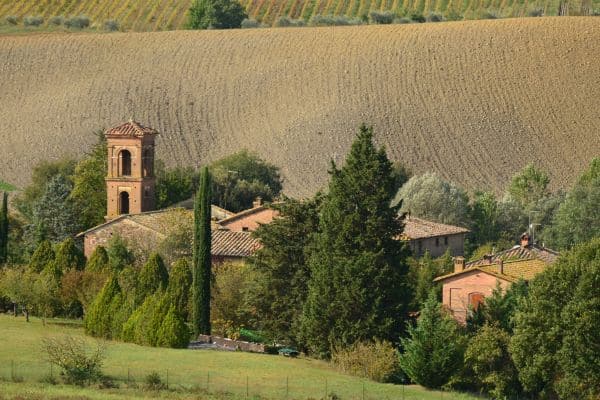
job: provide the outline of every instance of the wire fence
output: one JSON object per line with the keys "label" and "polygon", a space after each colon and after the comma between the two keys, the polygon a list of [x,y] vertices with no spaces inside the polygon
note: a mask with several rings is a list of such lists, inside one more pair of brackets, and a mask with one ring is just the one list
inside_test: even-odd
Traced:
{"label": "wire fence", "polygon": [[[206,370],[201,373],[192,374],[186,371],[161,369],[158,361],[154,371],[145,366],[143,373],[134,365],[111,366],[104,369],[110,379],[105,384],[126,389],[148,389],[160,387],[164,390],[187,391],[191,393],[203,393],[218,396],[233,396],[240,399],[306,399],[379,400],[383,399],[396,400],[445,400],[466,400],[474,397],[452,392],[437,392],[429,391],[410,385],[383,385],[368,380],[346,379],[334,379],[327,377],[267,376],[260,376],[255,373],[246,375],[234,374],[226,371]],[[0,363],[0,379],[15,382],[43,382],[50,383],[62,381],[60,368],[47,362],[22,362],[10,360]],[[159,381],[151,380],[149,376],[152,372],[159,376]]]}

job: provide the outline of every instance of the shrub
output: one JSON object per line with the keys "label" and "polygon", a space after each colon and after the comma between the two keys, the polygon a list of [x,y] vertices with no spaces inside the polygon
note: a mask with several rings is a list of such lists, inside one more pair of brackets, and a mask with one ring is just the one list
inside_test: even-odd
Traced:
{"label": "shrub", "polygon": [[244,29],[254,28],[258,28],[262,25],[257,21],[258,20],[245,18],[241,23],[241,28]]}
{"label": "shrub", "polygon": [[394,19],[394,24],[408,24],[412,23],[411,19],[406,17],[401,17],[403,18],[398,18]]}
{"label": "shrub", "polygon": [[410,19],[412,20],[419,23],[423,23],[427,21],[426,20],[422,13],[414,12],[412,14],[411,12]]}
{"label": "shrub", "polygon": [[287,17],[281,17],[277,22],[276,26],[281,27],[302,27],[306,25],[305,21],[300,19],[291,19]]}
{"label": "shrub", "polygon": [[44,20],[42,16],[28,16],[24,18],[23,22],[25,26],[35,26],[35,27],[39,26],[43,24]]}
{"label": "shrub", "polygon": [[118,21],[116,20],[108,20],[104,22],[104,29],[108,31],[118,31],[120,26]]}
{"label": "shrub", "polygon": [[544,9],[540,7],[537,7],[528,11],[528,16],[531,17],[542,17],[544,14]]}
{"label": "shrub", "polygon": [[101,367],[104,359],[104,348],[100,343],[94,348],[90,348],[83,339],[69,336],[65,336],[61,339],[55,338],[46,338],[42,339],[43,349],[47,356],[48,361],[62,369],[61,373],[66,383],[70,384],[83,385],[99,381],[102,377]]}
{"label": "shrub", "polygon": [[446,19],[442,16],[443,15],[438,13],[432,12],[433,13],[429,13],[427,17],[427,21],[432,22],[441,22],[445,20]]}
{"label": "shrub", "polygon": [[315,26],[339,26],[356,25],[360,25],[364,23],[359,19],[351,19],[345,16],[331,16],[314,15],[310,20],[310,25]]}
{"label": "shrub", "polygon": [[161,390],[161,389],[165,388],[165,384],[163,383],[161,378],[158,372],[154,371],[150,373],[145,377],[145,385],[147,389],[152,390]]}
{"label": "shrub", "polygon": [[483,13],[482,18],[485,19],[497,19],[501,18],[501,17],[500,13],[496,10],[487,10]]}
{"label": "shrub", "polygon": [[390,24],[393,22],[395,15],[393,12],[389,11],[380,12],[378,11],[372,11],[370,14],[371,20],[373,23],[378,24]]}
{"label": "shrub", "polygon": [[62,16],[54,16],[49,19],[49,23],[50,25],[59,26],[64,24],[65,22],[65,18]]}
{"label": "shrub", "polygon": [[175,307],[172,304],[167,314],[164,319],[158,332],[157,346],[176,348],[186,348],[189,342],[190,334],[188,329],[183,319],[176,311]]}
{"label": "shrub", "polygon": [[374,342],[358,342],[347,348],[338,348],[334,347],[332,354],[332,362],[338,370],[351,375],[368,378],[378,382],[390,382],[397,376],[400,369],[396,350],[390,342],[377,340]]}
{"label": "shrub", "polygon": [[64,25],[69,28],[79,29],[83,29],[89,27],[90,25],[90,19],[83,15],[79,15],[81,16],[74,16],[68,19],[64,22]]}
{"label": "shrub", "polygon": [[13,25],[17,25],[18,23],[18,17],[14,16],[8,16],[4,18],[6,19],[5,20],[8,24]]}
{"label": "shrub", "polygon": [[187,26],[191,29],[222,29],[239,28],[242,22],[247,16],[245,10],[237,0],[195,0],[189,10]]}

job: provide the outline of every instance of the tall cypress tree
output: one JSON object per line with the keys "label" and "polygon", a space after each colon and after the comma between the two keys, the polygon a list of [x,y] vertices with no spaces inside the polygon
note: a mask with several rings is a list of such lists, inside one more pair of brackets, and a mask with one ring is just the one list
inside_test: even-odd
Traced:
{"label": "tall cypress tree", "polygon": [[8,193],[4,191],[3,196],[3,200],[2,207],[0,211],[0,264],[3,264],[7,262],[8,250]]}
{"label": "tall cypress tree", "polygon": [[397,341],[401,333],[409,297],[409,291],[406,277],[408,252],[405,245],[397,239],[403,229],[402,220],[397,216],[398,206],[390,206],[395,193],[396,185],[392,164],[387,157],[384,148],[378,149],[374,146],[372,129],[362,125],[343,167],[339,169],[332,163],[329,191],[324,200],[319,221],[319,231],[315,237],[315,248],[310,257],[311,278],[301,324],[303,341],[310,351],[319,357],[329,357],[332,345],[348,346],[359,340],[367,340],[375,338]]}
{"label": "tall cypress tree", "polygon": [[200,186],[196,196],[194,208],[194,237],[193,260],[193,313],[192,317],[194,334],[210,334],[211,330],[210,317],[210,298],[211,262],[211,237],[210,176],[207,166],[201,170]]}

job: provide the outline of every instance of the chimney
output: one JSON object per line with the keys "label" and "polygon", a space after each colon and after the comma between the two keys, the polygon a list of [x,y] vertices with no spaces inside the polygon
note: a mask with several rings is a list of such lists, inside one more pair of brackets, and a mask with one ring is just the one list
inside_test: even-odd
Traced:
{"label": "chimney", "polygon": [[464,257],[460,256],[456,256],[458,257],[454,257],[454,273],[460,272],[464,270],[465,266],[465,261]]}
{"label": "chimney", "polygon": [[504,274],[504,263],[502,259],[499,259],[498,262],[498,273],[500,274]]}
{"label": "chimney", "polygon": [[530,242],[530,236],[526,233],[525,233],[521,235],[520,240],[520,244],[521,248],[525,248],[525,247],[529,246]]}
{"label": "chimney", "polygon": [[485,254],[483,258],[485,262],[486,265],[490,265],[492,263],[493,255],[491,254]]}
{"label": "chimney", "polygon": [[261,206],[262,204],[262,197],[259,196],[258,198],[257,196],[253,203],[253,208],[256,208]]}

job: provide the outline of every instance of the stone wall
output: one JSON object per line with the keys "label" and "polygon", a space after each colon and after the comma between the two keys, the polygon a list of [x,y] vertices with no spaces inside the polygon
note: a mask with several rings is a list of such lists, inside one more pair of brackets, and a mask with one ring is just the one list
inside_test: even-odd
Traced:
{"label": "stone wall", "polygon": [[234,350],[238,350],[248,352],[265,353],[266,351],[265,345],[261,344],[243,341],[229,339],[216,336],[204,335],[198,335],[197,341],[203,343],[213,344],[219,347]]}

